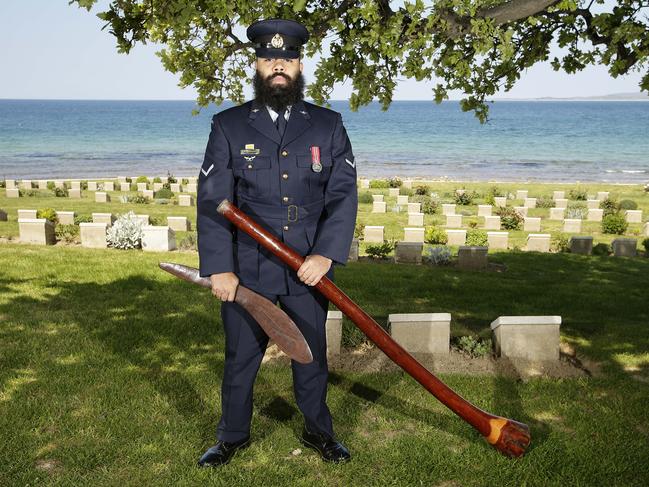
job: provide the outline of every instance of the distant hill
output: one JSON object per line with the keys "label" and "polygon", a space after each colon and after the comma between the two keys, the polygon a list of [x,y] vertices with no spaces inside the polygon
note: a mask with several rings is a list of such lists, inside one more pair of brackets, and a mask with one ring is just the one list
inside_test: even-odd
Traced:
{"label": "distant hill", "polygon": [[560,101],[583,100],[596,100],[619,101],[649,101],[649,94],[644,92],[632,92],[630,93],[618,93],[595,96],[573,97],[559,98],[561,97],[550,97],[528,98],[494,98],[493,101],[512,100],[524,100],[528,101],[541,100],[539,101],[548,100]]}

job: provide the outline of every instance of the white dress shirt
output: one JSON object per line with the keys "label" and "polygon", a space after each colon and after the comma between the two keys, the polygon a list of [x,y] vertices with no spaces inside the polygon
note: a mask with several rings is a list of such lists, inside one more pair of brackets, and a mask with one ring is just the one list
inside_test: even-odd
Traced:
{"label": "white dress shirt", "polygon": [[[270,106],[266,105],[266,107],[272,119],[272,120],[274,124],[278,116],[278,113],[271,108]],[[285,119],[288,121],[290,115],[291,105],[288,105],[284,114]]]}

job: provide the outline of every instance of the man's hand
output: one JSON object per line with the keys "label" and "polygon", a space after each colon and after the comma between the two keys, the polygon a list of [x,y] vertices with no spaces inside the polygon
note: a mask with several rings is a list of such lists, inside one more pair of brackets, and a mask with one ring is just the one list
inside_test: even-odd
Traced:
{"label": "man's hand", "polygon": [[307,255],[304,262],[297,271],[297,275],[301,281],[310,286],[315,286],[328,271],[331,265],[332,260],[326,257],[316,254],[311,255]]}
{"label": "man's hand", "polygon": [[239,280],[235,273],[229,272],[214,274],[210,275],[210,279],[212,287],[212,294],[223,301],[234,301],[235,296]]}

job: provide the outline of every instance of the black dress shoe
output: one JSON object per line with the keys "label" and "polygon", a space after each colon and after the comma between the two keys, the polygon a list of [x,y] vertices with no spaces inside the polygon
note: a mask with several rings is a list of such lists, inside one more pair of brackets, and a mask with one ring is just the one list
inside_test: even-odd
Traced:
{"label": "black dress shoe", "polygon": [[250,436],[244,439],[236,442],[227,442],[220,440],[213,446],[206,451],[201,457],[198,462],[199,467],[215,467],[227,464],[238,449],[247,447],[250,442]]}
{"label": "black dress shoe", "polygon": [[350,461],[351,457],[349,450],[341,443],[322,433],[311,433],[304,427],[301,440],[304,445],[318,451],[324,461],[339,463]]}

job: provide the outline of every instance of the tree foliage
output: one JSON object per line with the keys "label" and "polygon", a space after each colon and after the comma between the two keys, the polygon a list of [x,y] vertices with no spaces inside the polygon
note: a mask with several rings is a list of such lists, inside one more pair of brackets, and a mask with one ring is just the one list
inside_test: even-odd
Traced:
{"label": "tree foliage", "polygon": [[[449,0],[392,2],[388,0],[298,0],[291,2],[260,0],[113,0],[106,10],[97,14],[116,38],[118,51],[127,54],[137,43],[156,42],[164,47],[157,53],[167,71],[180,74],[180,87],[193,86],[198,92],[197,104],[202,107],[228,99],[238,103],[244,102],[243,87],[249,76],[247,72],[255,57],[251,42],[235,33],[237,26],[245,27],[258,19],[278,17],[298,19],[310,30],[311,38],[305,47],[305,56],[320,55],[313,82],[307,86],[306,95],[320,104],[326,104],[336,83],[351,80],[353,89],[349,102],[352,111],[378,98],[384,111],[388,108],[398,81],[405,78],[420,80],[438,79],[431,97],[438,103],[447,98],[450,90],[461,90],[465,97],[460,101],[463,111],[473,110],[482,123],[488,119],[487,97],[502,89],[509,91],[526,68],[548,59],[552,43],[564,49],[561,55],[550,60],[554,69],[574,73],[592,64],[605,65],[613,78],[634,71],[644,72],[640,85],[640,90],[649,91],[647,3],[642,0],[617,0],[605,4],[604,0]],[[90,11],[97,0],[69,0]]]}

